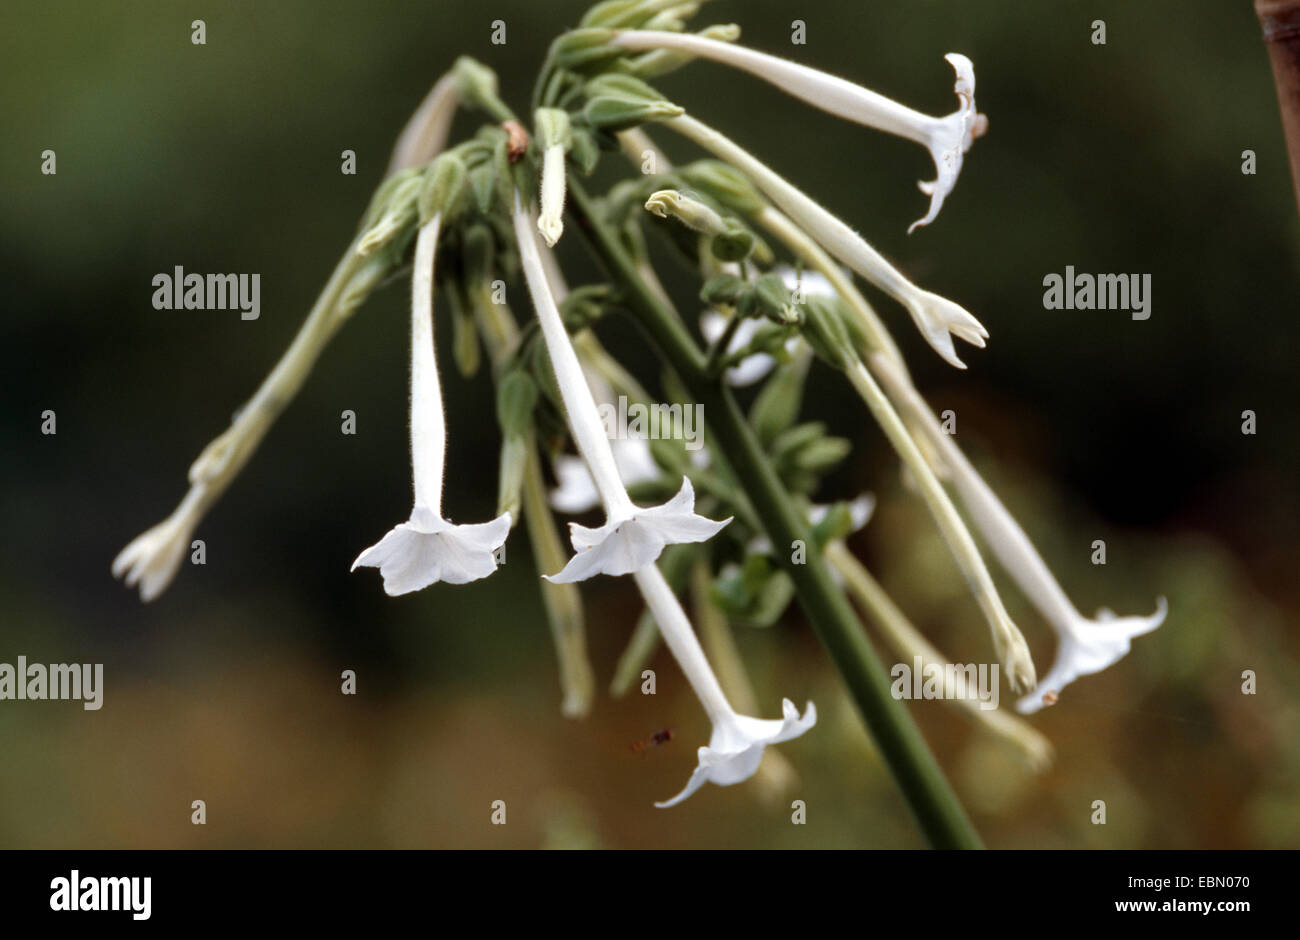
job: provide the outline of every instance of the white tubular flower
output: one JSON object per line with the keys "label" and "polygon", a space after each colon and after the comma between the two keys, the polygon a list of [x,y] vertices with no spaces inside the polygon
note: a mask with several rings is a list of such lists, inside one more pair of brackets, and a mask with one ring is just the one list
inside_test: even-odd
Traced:
{"label": "white tubular flower", "polygon": [[[1118,617],[1107,608],[1100,609],[1095,619],[1090,620],[1078,612],[1062,593],[1061,598],[1068,609],[1050,621],[1058,634],[1059,643],[1053,667],[1032,694],[1023,697],[1016,702],[1016,709],[1024,714],[1036,712],[1045,705],[1055,702],[1061,690],[1077,678],[1102,671],[1125,656],[1130,651],[1132,638],[1154,631],[1161,625],[1167,614],[1167,600],[1163,597],[1157,598],[1157,608],[1153,615]],[[1047,579],[1059,592],[1059,587],[1049,573],[1044,572]]]}
{"label": "white tubular flower", "polygon": [[681,606],[658,567],[652,564],[635,571],[634,577],[666,643],[702,704],[713,726],[709,744],[698,749],[698,765],[681,793],[669,800],[654,804],[661,808],[677,805],[709,782],[723,787],[747,780],[759,768],[766,746],[797,738],[816,724],[816,708],[808,701],[803,717],[789,698],[782,701],[783,719],[764,720],[738,714],[729,704]]}
{"label": "white tubular flower", "polygon": [[577,553],[561,571],[547,580],[562,583],[586,579],[600,573],[621,576],[652,565],[667,544],[706,541],[732,520],[714,521],[694,514],[694,490],[686,478],[674,499],[658,507],[643,509],[632,503],[620,474],[588,383],[554,301],[527,212],[521,208],[517,191],[513,218],[523,271],[536,311],[574,440],[590,471],[606,511],[607,524],[595,530],[571,523],[571,541]]}
{"label": "white tubular flower", "polygon": [[543,151],[540,193],[540,212],[537,227],[548,247],[554,247],[563,233],[563,212],[566,194],[566,164],[565,155],[571,140],[570,118],[562,109],[544,108],[536,111],[536,122],[539,143]]}
{"label": "white tubular flower", "polygon": [[818,108],[857,123],[909,139],[927,148],[936,166],[937,180],[918,184],[923,193],[932,197],[928,214],[908,227],[910,232],[933,221],[960,174],[963,158],[975,139],[987,130],[987,118],[977,113],[974,97],[975,83],[973,64],[966,56],[953,52],[945,56],[956,72],[955,90],[959,105],[958,110],[944,117],[927,116],[870,90],[830,74],[782,58],[718,40],[682,33],[640,30],[621,31],[610,44],[631,50],[668,49],[703,57],[748,72]]}
{"label": "white tubular flower", "polygon": [[954,302],[919,288],[908,280],[852,229],[727,137],[686,115],[663,122],[743,172],[800,227],[837,259],[903,304],[927,341],[948,362],[958,368],[966,368],[957,356],[952,339],[954,335],[977,347],[984,348],[987,332],[977,319]]}
{"label": "white tubular flower", "polygon": [[541,207],[538,222],[538,229],[548,246],[553,247],[561,237],[564,229],[562,216],[566,192],[565,167],[565,155],[562,147],[552,146],[544,150],[540,197]]}
{"label": "white tubular flower", "polygon": [[1117,617],[1104,607],[1092,621],[1081,614],[1071,602],[1019,524],[948,436],[941,433],[936,444],[951,470],[951,479],[977,528],[1006,571],[1055,630],[1059,642],[1054,664],[1032,693],[1019,699],[1015,707],[1022,713],[1032,713],[1056,699],[1061,691],[1077,678],[1104,670],[1129,652],[1132,638],[1154,631],[1165,619],[1168,604],[1163,596],[1157,599],[1157,610],[1150,616]]}
{"label": "white tubular flower", "polygon": [[360,553],[351,570],[364,566],[380,568],[386,593],[395,596],[416,591],[440,581],[461,584],[488,576],[496,569],[496,552],[504,542],[512,525],[509,512],[488,523],[456,526],[443,518],[441,508],[445,464],[446,428],[434,343],[432,312],[433,268],[441,215],[436,215],[418,231],[412,286],[411,448],[415,503],[409,521],[396,526],[380,542]]}
{"label": "white tubular flower", "polygon": [[124,583],[129,588],[139,586],[141,601],[150,602],[162,593],[174,578],[191,543],[191,537],[198,522],[214,498],[205,484],[194,484],[172,515],[134,539],[121,551],[112,563],[113,577],[125,577]]}
{"label": "white tubular flower", "polygon": [[888,362],[873,358],[873,366],[893,395],[927,437],[949,468],[951,480],[975,525],[999,562],[1057,633],[1059,643],[1054,664],[1032,693],[1021,698],[1015,707],[1022,713],[1031,713],[1052,702],[1066,686],[1076,678],[1106,669],[1129,652],[1133,638],[1158,629],[1167,614],[1167,600],[1158,597],[1156,611],[1150,616],[1117,617],[1104,607],[1092,621],[1075,608],[1022,528],[975,469],[949,435],[944,433],[918,392]]}

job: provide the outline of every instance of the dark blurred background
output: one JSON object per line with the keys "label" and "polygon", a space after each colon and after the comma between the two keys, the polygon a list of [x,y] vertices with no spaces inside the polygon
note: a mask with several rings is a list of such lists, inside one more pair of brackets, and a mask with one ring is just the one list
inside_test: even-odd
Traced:
{"label": "dark blurred background", "polygon": [[[579,18],[585,2],[230,2],[183,8],[171,3],[7,0],[0,15],[0,253],[4,275],[0,661],[104,662],[105,707],[89,713],[74,703],[0,702],[0,845],[7,847],[326,846],[907,847],[921,842],[822,650],[796,609],[774,628],[737,636],[769,716],[782,695],[816,700],[823,718],[815,732],[781,749],[801,774],[807,826],[745,786],[707,789],[669,812],[650,806],[680,789],[709,728],[669,657],[659,656],[660,695],[613,701],[603,691],[640,608],[630,584],[603,579],[585,586],[592,653],[602,694],[588,720],[562,719],[553,654],[524,537],[511,539],[511,562],[487,582],[388,599],[375,572],[347,573],[354,556],[408,514],[406,287],[396,284],[375,297],[342,332],[243,474],[198,530],[208,556],[148,607],[109,576],[109,562],[126,542],[174,509],[190,462],[248,397],[287,344],[351,235],[406,117],[458,53],[472,54],[499,71],[505,96],[521,111],[550,37]],[[1250,2],[758,2],[709,3],[695,23],[741,22],[744,42],[841,74],[931,114],[954,109],[949,50],[971,56],[991,130],[970,152],[959,184],[933,226],[905,235],[927,203],[914,184],[933,170],[921,148],[814,111],[753,79],[701,62],[663,81],[664,90],[756,152],[860,230],[919,284],[965,304],[992,334],[959,374],[931,354],[898,306],[878,300],[935,408],[955,410],[962,438],[1084,612],[1146,613],[1166,594],[1170,619],[1109,672],[1082,680],[1033,721],[1056,745],[1056,766],[1038,778],[941,702],[910,705],[991,847],[1271,847],[1300,845],[1300,736],[1296,485],[1297,217],[1267,59]],[[817,375],[807,410],[859,444],[824,496],[877,493],[877,517],[852,543],[921,628],[955,661],[987,658],[987,632],[919,502],[900,486],[896,463],[862,406],[830,376]],[[466,383],[446,370],[451,445],[447,500],[459,518],[486,519],[494,507],[497,439],[487,376]],[[261,319],[243,323],[235,311],[154,311],[150,278],[174,268],[262,274]],[[1153,315],[1042,309],[1044,274],[1077,271],[1151,273]],[[1055,649],[1048,627],[1009,589],[1006,595],[1044,673]],[[613,322],[607,339],[645,379],[656,373],[633,329]],[[560,246],[574,284],[598,277],[574,236]],[[648,757],[630,754],[629,744],[666,725],[680,737]],[[679,299],[696,289],[680,271],[664,271]],[[360,695],[338,693],[344,668],[357,670]],[[505,828],[487,824],[494,799],[510,807]],[[1241,695],[1242,670],[1257,670],[1258,695]],[[358,435],[340,434],[341,410],[357,412]],[[207,801],[208,825],[189,824],[194,799]],[[57,151],[57,176],[40,174],[42,150]],[[341,150],[357,152],[357,175],[339,173]],[[193,18],[206,19],[207,45],[190,44]],[[507,45],[489,44],[493,19],[507,22]],[[806,21],[807,45],[789,45],[794,18]],[[57,412],[57,436],[40,434],[43,410]],[[1108,803],[1106,826],[1088,822],[1095,799]],[[1097,538],[1109,545],[1105,568],[1089,562]],[[1106,20],[1107,44],[1091,44],[1092,20]],[[1257,412],[1258,434],[1241,434],[1244,409]],[[1241,174],[1246,149],[1257,153],[1257,175]]]}

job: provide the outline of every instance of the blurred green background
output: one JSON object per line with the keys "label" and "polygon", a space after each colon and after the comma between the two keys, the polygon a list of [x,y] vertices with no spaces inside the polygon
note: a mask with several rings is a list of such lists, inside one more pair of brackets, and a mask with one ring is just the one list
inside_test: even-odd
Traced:
{"label": "blurred green background", "polygon": [[[104,662],[105,707],[92,713],[73,703],[0,702],[0,847],[540,847],[914,847],[921,840],[817,642],[796,609],[774,628],[737,637],[769,715],[782,695],[816,699],[822,719],[814,733],[781,748],[799,771],[808,824],[791,826],[787,802],[765,802],[753,784],[705,790],[670,812],[651,807],[682,787],[708,724],[667,655],[657,658],[661,694],[600,701],[586,721],[561,718],[554,660],[524,537],[512,539],[510,563],[489,581],[388,599],[375,572],[347,573],[352,559],[409,512],[405,287],[385,289],[342,332],[242,476],[199,529],[209,555],[148,607],[109,576],[109,562],[128,540],[169,513],[183,493],[187,466],[277,360],[348,240],[405,119],[454,56],[468,52],[500,71],[505,97],[522,110],[549,38],[580,17],[584,2],[113,2],[6,0],[0,15],[0,256],[4,267],[0,661]],[[954,108],[949,50],[972,57],[990,126],[934,226],[905,235],[926,204],[913,183],[933,170],[917,146],[833,119],[746,77],[700,62],[661,85],[829,205],[921,285],[965,304],[992,334],[959,375],[930,353],[896,304],[879,301],[932,404],[957,412],[959,434],[1082,609],[1146,614],[1166,594],[1170,619],[1107,673],[1079,681],[1034,721],[1058,750],[1054,769],[1034,778],[1001,746],[936,701],[910,705],[991,847],[1300,847],[1300,736],[1296,485],[1297,217],[1267,60],[1250,2],[723,2],[708,5],[697,23],[740,21],[746,43],[823,67],[933,114]],[[987,631],[919,502],[900,486],[896,462],[858,400],[825,374],[815,377],[808,411],[859,444],[824,496],[875,491],[878,515],[852,544],[929,637],[957,662],[987,659]],[[447,378],[451,445],[447,500],[460,518],[487,518],[495,503],[496,438],[489,381]],[[173,268],[262,274],[262,318],[243,323],[233,311],[154,311],[150,278]],[[1042,309],[1042,277],[1072,264],[1078,271],[1151,273],[1153,316]],[[602,688],[641,608],[629,584],[603,579],[586,585],[591,650]],[[1055,649],[1047,626],[1009,589],[1008,598],[1044,673]],[[656,371],[631,327],[610,323],[608,341],[644,379]],[[597,277],[575,237],[560,246],[571,282]],[[667,725],[679,739],[649,755],[632,755],[630,744]],[[342,669],[358,670],[359,696],[338,693]],[[687,302],[696,286],[666,268],[673,293]],[[508,825],[489,826],[491,801],[508,803]],[[1258,695],[1240,694],[1242,669],[1258,671]],[[358,413],[358,435],[339,434],[341,410]],[[190,20],[206,19],[207,45],[190,44]],[[357,175],[339,173],[341,150],[357,151]],[[57,176],[39,173],[42,150],[57,151]],[[1089,564],[1096,538],[1108,541],[1108,565]],[[507,22],[507,45],[488,43],[493,19]],[[189,824],[194,799],[208,803],[207,826]],[[39,433],[44,409],[57,411],[57,436]],[[790,47],[794,18],[806,21],[807,45]],[[1089,823],[1095,799],[1108,802],[1107,826]],[[1244,149],[1257,152],[1258,175],[1239,172]],[[1106,20],[1107,45],[1090,43],[1092,20]],[[1242,410],[1258,413],[1258,434],[1241,434]]]}

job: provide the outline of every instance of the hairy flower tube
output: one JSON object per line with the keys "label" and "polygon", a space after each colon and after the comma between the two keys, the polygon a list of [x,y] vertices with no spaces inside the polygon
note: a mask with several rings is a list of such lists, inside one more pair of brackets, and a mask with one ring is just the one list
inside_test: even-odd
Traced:
{"label": "hairy flower tube", "polygon": [[782,701],[783,719],[765,720],[737,714],[728,702],[679,602],[658,568],[652,564],[634,571],[634,577],[667,645],[686,676],[712,723],[710,743],[697,749],[698,764],[685,787],[677,796],[654,805],[663,808],[677,805],[709,782],[723,786],[739,783],[753,775],[758,768],[766,746],[799,737],[816,723],[816,708],[808,701],[803,716],[788,698]]}
{"label": "hairy flower tube", "polygon": [[509,512],[483,524],[456,525],[443,518],[441,505],[445,470],[446,426],[434,344],[432,312],[433,272],[441,217],[437,214],[419,230],[415,252],[415,268],[412,278],[411,331],[411,448],[415,503],[409,520],[396,526],[382,540],[361,553],[351,567],[379,567],[387,594],[395,596],[419,590],[440,581],[459,585],[488,576],[496,570],[496,552],[509,534],[511,519]]}
{"label": "hairy flower tube", "polygon": [[584,580],[597,574],[624,575],[654,563],[666,545],[706,541],[732,520],[712,521],[694,513],[694,493],[689,479],[684,478],[680,492],[667,503],[651,509],[634,505],[622,481],[594,399],[553,298],[527,212],[521,208],[517,191],[513,216],[521,262],[575,442],[590,471],[606,511],[606,524],[595,529],[571,523],[571,541],[577,553],[559,573],[546,577],[560,583]]}
{"label": "hairy flower tube", "polygon": [[712,38],[676,32],[645,30],[618,31],[610,44],[631,50],[670,50],[698,56],[744,70],[821,109],[852,121],[915,141],[928,149],[936,168],[937,180],[917,184],[924,193],[932,198],[928,213],[909,227],[909,232],[934,220],[955,184],[966,152],[987,127],[987,119],[976,111],[974,66],[966,56],[954,52],[944,56],[956,72],[955,90],[960,107],[945,117],[927,116],[866,88],[827,73],[778,57]]}

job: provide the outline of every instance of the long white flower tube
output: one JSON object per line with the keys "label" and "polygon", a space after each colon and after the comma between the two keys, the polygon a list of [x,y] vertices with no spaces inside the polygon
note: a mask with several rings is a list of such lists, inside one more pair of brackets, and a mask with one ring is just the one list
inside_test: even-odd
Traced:
{"label": "long white flower tube", "polygon": [[411,445],[414,505],[409,521],[396,526],[380,542],[362,552],[351,567],[378,567],[383,575],[385,592],[394,596],[419,590],[439,581],[461,584],[488,576],[497,568],[496,552],[504,542],[512,525],[509,512],[488,523],[456,526],[443,518],[441,506],[445,467],[446,426],[434,344],[432,313],[433,271],[441,216],[436,215],[419,230],[415,251],[415,268],[412,276],[411,363]]}
{"label": "long white flower tube", "polygon": [[927,341],[948,362],[958,368],[966,368],[955,352],[952,336],[956,336],[977,347],[983,348],[987,332],[977,319],[954,302],[915,286],[847,225],[727,137],[687,114],[662,122],[742,172],[796,223],[829,252],[864,278],[902,303]]}
{"label": "long white flower tube", "polygon": [[910,470],[950,552],[964,575],[990,628],[993,644],[1013,691],[1026,692],[1037,685],[1036,672],[1028,646],[1022,634],[1006,610],[996,586],[971,535],[946,492],[890,402],[867,368],[854,354],[846,363],[847,376],[867,405],[906,467]]}
{"label": "long white flower tube", "polygon": [[689,479],[684,478],[680,492],[667,503],[648,509],[634,505],[622,480],[596,404],[553,297],[528,213],[520,206],[518,193],[513,218],[521,263],[536,311],[574,440],[591,473],[591,477],[606,509],[606,525],[593,529],[571,523],[571,541],[577,553],[561,572],[547,578],[560,583],[587,579],[597,574],[626,575],[653,563],[667,544],[707,541],[732,520],[712,521],[694,513],[694,493]]}
{"label": "long white flower tube", "polygon": [[760,765],[766,746],[799,737],[816,723],[816,707],[808,701],[802,718],[790,699],[782,699],[782,720],[764,720],[738,714],[730,705],[678,600],[656,565],[652,564],[635,571],[634,577],[669,649],[679,664],[712,723],[710,743],[697,750],[698,765],[684,789],[672,799],[654,804],[661,808],[673,806],[685,800],[708,782],[723,786],[739,783],[753,775]]}
{"label": "long white flower tube", "polygon": [[[581,514],[599,505],[601,500],[586,462],[580,457],[562,453],[552,463],[558,486],[549,495],[550,505],[558,512],[573,515]],[[610,441],[617,469],[626,487],[660,478],[661,471],[652,454],[648,441],[639,437],[629,437]],[[617,406],[614,390],[610,383],[591,366],[583,369],[594,399],[603,404]]]}
{"label": "long white flower tube", "polygon": [[958,110],[942,118],[926,115],[852,82],[789,60],[725,42],[696,35],[664,31],[626,30],[617,34],[610,44],[631,50],[672,50],[706,58],[747,72],[820,109],[852,121],[917,142],[928,150],[936,166],[937,180],[918,184],[923,192],[932,198],[928,213],[909,227],[909,232],[934,220],[960,174],[964,154],[987,127],[987,120],[977,112],[974,98],[975,80],[973,65],[966,56],[953,52],[945,56],[956,72],[955,90],[959,104]]}
{"label": "long white flower tube", "polygon": [[1103,670],[1130,652],[1131,639],[1157,629],[1167,614],[1166,600],[1160,597],[1153,615],[1118,617],[1104,608],[1095,619],[1086,618],[1075,608],[1021,527],[950,437],[942,431],[928,406],[908,380],[900,376],[889,362],[875,356],[871,366],[895,399],[909,414],[914,424],[924,433],[947,466],[951,480],[974,523],[1003,567],[1054,629],[1059,641],[1054,665],[1031,694],[1021,698],[1015,707],[1022,713],[1033,713],[1052,701],[1074,679]]}

